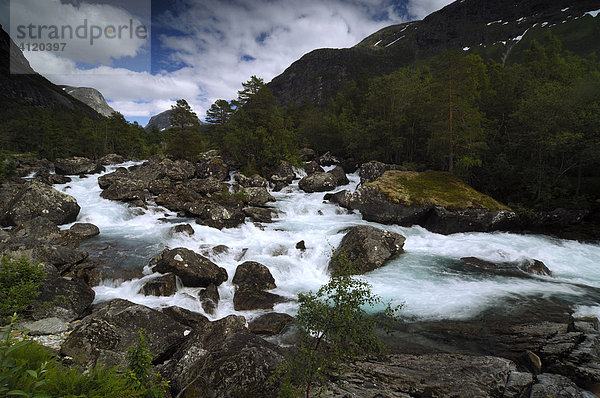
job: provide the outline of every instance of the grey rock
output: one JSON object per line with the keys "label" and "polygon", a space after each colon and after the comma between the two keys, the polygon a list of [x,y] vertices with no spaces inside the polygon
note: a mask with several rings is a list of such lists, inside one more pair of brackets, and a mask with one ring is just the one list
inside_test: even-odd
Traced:
{"label": "grey rock", "polygon": [[96,225],[89,223],[75,223],[68,229],[68,234],[72,239],[83,240],[99,235],[100,231]]}
{"label": "grey rock", "polygon": [[240,287],[252,287],[261,290],[267,290],[276,288],[275,281],[268,268],[262,264],[252,261],[247,261],[237,266],[232,282]]}
{"label": "grey rock", "polygon": [[102,364],[110,366],[120,366],[123,370],[126,365],[126,356],[127,348],[134,344],[138,337],[138,331],[143,328],[147,336],[148,348],[153,356],[159,360],[175,350],[183,342],[186,330],[189,334],[189,328],[181,324],[162,312],[155,310],[120,299],[116,299],[96,310],[81,321],[69,336],[61,348],[61,354],[72,357],[75,362],[87,366]]}
{"label": "grey rock", "polygon": [[37,181],[29,181],[22,185],[16,187],[4,186],[1,189],[9,192],[0,194],[3,199],[1,203],[0,214],[0,226],[5,226],[18,225],[34,218],[42,216],[56,224],[63,224],[75,221],[80,209],[75,199],[68,195],[60,192],[47,185]]}
{"label": "grey rock", "polygon": [[51,265],[44,265],[44,271],[46,275],[43,280],[39,290],[39,294],[33,302],[31,306],[32,309],[31,316],[34,320],[38,320],[50,317],[55,317],[67,322],[79,318],[88,308],[92,303],[95,295],[94,291],[81,281],[76,279],[71,280],[61,277],[55,267]]}
{"label": "grey rock", "polygon": [[248,328],[253,333],[261,335],[275,335],[279,334],[294,321],[293,317],[287,314],[281,313],[268,313],[258,317],[250,322]]}
{"label": "grey rock", "polygon": [[362,164],[359,169],[360,182],[363,184],[374,181],[382,175],[389,170],[405,170],[404,168],[398,165],[391,164],[387,164],[377,161],[370,161]]}
{"label": "grey rock", "polygon": [[529,389],[533,383],[533,374],[526,372],[520,372],[513,371],[509,375],[502,397],[503,398],[524,398],[528,396]]}
{"label": "grey rock", "polygon": [[74,158],[62,159],[55,159],[54,164],[56,174],[65,175],[76,175],[95,174],[105,170],[103,166],[95,162],[90,159],[82,157],[72,157]]}
{"label": "grey rock", "polygon": [[171,381],[175,392],[180,392],[182,396],[230,397],[235,396],[275,396],[274,386],[269,386],[266,382],[279,363],[283,360],[280,348],[249,332],[245,326],[245,318],[237,316],[229,316],[217,321],[208,323],[195,329],[169,362],[161,372]]}
{"label": "grey rock", "polygon": [[555,398],[591,398],[595,395],[581,389],[574,383],[566,377],[560,375],[544,373],[536,376],[536,382],[531,388],[530,398],[545,398],[550,397]]}
{"label": "grey rock", "polygon": [[157,277],[145,283],[141,290],[142,294],[149,296],[170,296],[174,295],[177,289],[176,275],[172,273],[167,273],[167,274]]}
{"label": "grey rock", "polygon": [[223,191],[227,188],[227,185],[220,180],[216,178],[212,177],[200,179],[192,179],[187,183],[187,187],[203,195],[211,194]]}
{"label": "grey rock", "polygon": [[324,200],[329,201],[333,203],[339,204],[341,207],[348,208],[350,207],[350,201],[353,195],[347,190],[343,190],[333,193],[328,193],[324,195]]}
{"label": "grey rock", "polygon": [[272,222],[272,219],[275,214],[274,210],[268,208],[258,207],[246,207],[242,209],[242,210],[246,216],[251,218],[252,220],[257,222],[268,223]]}
{"label": "grey rock", "polygon": [[401,354],[399,355],[390,355],[385,362],[367,361],[358,362],[350,366],[348,371],[341,374],[337,383],[324,392],[325,397],[342,396],[354,396],[419,397],[423,396],[442,397],[501,397],[510,374],[516,370],[516,366],[510,360],[489,356],[474,356],[454,354],[434,354],[418,356],[414,355]]}
{"label": "grey rock", "polygon": [[110,107],[101,93],[101,92],[94,88],[86,87],[82,87],[62,86],[65,92],[80,101],[89,106],[97,112],[106,117],[111,116],[115,111]]}
{"label": "grey rock", "polygon": [[28,330],[28,334],[33,336],[40,335],[49,335],[61,333],[70,330],[69,324],[63,320],[59,318],[55,317],[50,317],[31,322],[25,322],[21,323],[21,327]]}
{"label": "grey rock", "polygon": [[205,312],[209,314],[213,314],[218,307],[219,299],[220,301],[220,296],[218,292],[217,285],[211,284],[206,288],[199,293],[199,298],[201,302],[201,305]]}
{"label": "grey rock", "polygon": [[189,236],[193,236],[195,232],[193,228],[190,224],[181,224],[173,227],[173,229],[172,229],[174,233],[183,233],[188,235]]}
{"label": "grey rock", "polygon": [[307,175],[314,174],[312,173],[319,172],[324,172],[324,170],[315,160],[309,162],[304,165],[304,169]]}
{"label": "grey rock", "polygon": [[227,280],[227,273],[225,269],[218,266],[204,257],[188,249],[182,248],[171,249],[173,250],[166,249],[154,258],[150,264],[154,272],[167,273],[171,272],[180,278],[184,286],[191,287],[207,287],[212,284],[218,285]]}
{"label": "grey rock", "polygon": [[257,207],[265,206],[269,202],[274,202],[276,199],[268,192],[266,188],[262,187],[248,187],[244,188],[242,192],[248,197],[246,201],[249,206],[259,206]]}
{"label": "grey rock", "polygon": [[244,223],[245,215],[241,210],[236,207],[227,206],[217,203],[206,203],[201,208],[199,216],[196,220],[197,223],[219,229],[226,228],[234,228]]}
{"label": "grey rock", "polygon": [[260,290],[255,287],[244,285],[236,288],[233,300],[234,308],[236,311],[255,310],[261,309],[268,310],[273,309],[273,305],[287,301],[284,297],[262,290]]}
{"label": "grey rock", "polygon": [[337,186],[345,185],[349,183],[349,181],[344,170],[341,166],[337,166],[328,172],[328,173],[333,175],[335,177]]}
{"label": "grey rock", "polygon": [[349,231],[344,237],[336,250],[329,263],[329,270],[335,275],[341,272],[347,272],[347,270],[340,269],[340,266],[345,266],[349,265],[353,268],[351,272],[360,274],[371,271],[384,265],[386,262],[402,253],[405,238],[399,234],[392,232],[382,230],[369,226],[357,226],[349,229]]}
{"label": "grey rock", "polygon": [[253,176],[248,177],[240,173],[236,173],[234,176],[235,181],[241,186],[245,188],[252,187],[261,187],[268,188],[269,185],[267,180],[263,177],[257,174],[251,175]]}
{"label": "grey rock", "polygon": [[300,189],[304,191],[309,193],[316,192],[322,192],[329,191],[333,189],[338,186],[336,176],[330,173],[319,172],[315,172],[314,174],[308,175],[300,180],[298,184]]}

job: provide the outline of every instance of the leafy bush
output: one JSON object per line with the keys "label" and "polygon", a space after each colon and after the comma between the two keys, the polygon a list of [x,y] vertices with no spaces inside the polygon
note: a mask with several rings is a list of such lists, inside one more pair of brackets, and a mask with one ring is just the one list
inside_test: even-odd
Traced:
{"label": "leafy bush", "polygon": [[138,338],[135,344],[129,347],[127,354],[128,366],[127,379],[130,386],[136,393],[131,396],[147,398],[157,398],[164,397],[169,386],[168,382],[160,380],[160,374],[151,372],[152,362],[153,357],[147,346],[147,340],[144,330],[140,329],[138,332]]}
{"label": "leafy bush", "polygon": [[32,262],[26,258],[14,259],[8,256],[3,256],[0,260],[0,322],[5,323],[7,317],[15,313],[21,313],[27,310],[30,303],[37,297],[39,293],[38,289],[45,275],[40,264]]}
{"label": "leafy bush", "polygon": [[303,338],[292,357],[281,365],[273,377],[280,382],[280,396],[295,397],[302,391],[308,397],[315,383],[326,384],[329,375],[336,371],[343,364],[369,354],[381,355],[384,351],[384,346],[376,335],[376,320],[368,315],[364,308],[384,305],[383,318],[393,319],[401,306],[393,307],[382,302],[380,297],[372,293],[370,285],[366,282],[352,277],[352,264],[346,261],[338,276],[332,277],[328,283],[320,288],[316,293],[311,292],[297,295],[300,306],[295,320],[304,334]]}
{"label": "leafy bush", "polygon": [[130,369],[126,375],[119,374],[116,368],[96,366],[84,372],[79,367],[67,368],[53,356],[48,349],[30,340],[20,339],[26,337],[23,332],[14,331],[15,316],[10,325],[4,328],[0,345],[0,396],[19,396],[40,398],[45,397],[64,397],[68,398],[85,397],[165,397],[168,383],[157,382],[154,375],[149,372],[151,357],[148,352],[142,334],[136,344],[129,349]]}

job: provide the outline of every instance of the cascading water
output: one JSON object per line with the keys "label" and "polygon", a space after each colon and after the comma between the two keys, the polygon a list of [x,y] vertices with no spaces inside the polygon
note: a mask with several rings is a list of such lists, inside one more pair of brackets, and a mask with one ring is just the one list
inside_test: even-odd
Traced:
{"label": "cascading water", "polygon": [[[151,258],[165,248],[183,247],[199,252],[227,270],[230,279],[219,287],[221,299],[217,312],[208,318],[216,319],[235,312],[232,301],[234,290],[231,280],[240,262],[251,260],[265,264],[274,276],[277,286],[273,292],[293,300],[275,306],[275,311],[293,313],[297,310],[294,299],[299,292],[315,290],[328,281],[327,265],[331,252],[341,241],[346,227],[367,224],[403,234],[406,238],[405,253],[381,268],[362,277],[373,286],[374,292],[393,304],[406,304],[401,315],[408,319],[467,319],[510,300],[534,297],[557,297],[577,307],[579,315],[600,316],[600,245],[561,240],[539,235],[520,235],[508,233],[463,233],[446,236],[432,233],[422,228],[381,225],[364,221],[358,213],[350,213],[336,205],[322,201],[324,193],[305,193],[298,189],[297,181],[280,192],[271,192],[277,200],[273,205],[278,214],[273,223],[264,224],[246,223],[237,228],[219,230],[196,224],[190,219],[178,219],[174,213],[159,207],[144,210],[101,198],[96,175],[85,178],[73,177],[73,181],[56,188],[75,197],[82,208],[77,222],[90,222],[98,226],[101,232],[88,246],[93,257],[107,256],[119,267],[144,270],[144,277],[127,281],[107,280],[95,288],[97,302],[120,298],[153,307],[176,305],[198,312],[203,312],[197,297],[199,289],[181,287],[173,297],[145,296],[139,293],[144,282],[156,276],[146,266]],[[520,278],[467,273],[456,267],[459,259],[468,256],[499,262],[516,262],[530,257],[543,261],[553,273],[553,277]],[[171,227],[178,222],[189,222],[195,231],[194,235],[172,234]],[[350,184],[336,189],[355,189],[360,177],[349,174]],[[230,249],[217,255],[210,250],[216,245],[225,245]],[[296,242],[305,241],[306,251],[296,250]],[[260,311],[240,312],[248,318],[256,316]],[[111,172],[118,166],[110,166],[106,172]],[[127,163],[119,166],[129,167],[135,163]]]}

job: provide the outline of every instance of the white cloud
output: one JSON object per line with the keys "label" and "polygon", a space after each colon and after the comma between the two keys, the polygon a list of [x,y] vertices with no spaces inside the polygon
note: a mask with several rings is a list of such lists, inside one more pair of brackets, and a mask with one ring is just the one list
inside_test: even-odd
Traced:
{"label": "white cloud", "polygon": [[[302,1],[284,0],[223,1],[219,0],[186,0],[175,4],[178,14],[166,13],[154,25],[154,29],[168,28],[167,32],[178,30],[177,34],[164,34],[159,36],[160,54],[166,51],[170,53],[168,63],[184,66],[179,70],[152,75],[147,72],[120,74],[121,70],[106,66],[89,70],[78,70],[74,63],[68,64],[46,55],[39,58],[28,57],[34,69],[42,66],[64,74],[47,76],[55,83],[98,88],[109,101],[112,107],[126,116],[149,116],[169,108],[175,99],[185,98],[202,119],[207,109],[217,98],[234,99],[243,82],[256,75],[269,81],[303,55],[317,48],[328,47],[336,48],[351,47],[368,35],[384,27],[405,21],[401,15],[396,14],[392,0],[306,0]],[[244,56],[253,58],[250,62],[243,60]]]}
{"label": "white cloud", "polygon": [[420,20],[433,12],[434,12],[453,2],[455,0],[408,0],[407,8],[410,14]]}
{"label": "white cloud", "polygon": [[[58,0],[11,0],[10,5],[10,24],[11,36],[15,42],[40,43],[66,43],[64,51],[60,51],[61,56],[76,62],[111,64],[113,59],[118,59],[124,57],[134,57],[142,51],[144,45],[150,40],[144,39],[144,29],[148,29],[138,17],[121,8],[106,4],[81,3],[78,7],[67,3],[62,3]],[[40,69],[39,73],[47,73],[44,69]],[[140,32],[131,32],[139,27]],[[145,36],[150,37],[148,31]]]}

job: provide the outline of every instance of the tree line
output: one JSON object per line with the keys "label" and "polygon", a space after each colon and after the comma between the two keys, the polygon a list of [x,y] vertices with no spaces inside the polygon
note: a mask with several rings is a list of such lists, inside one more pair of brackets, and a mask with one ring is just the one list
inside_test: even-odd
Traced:
{"label": "tree line", "polygon": [[6,104],[1,119],[0,145],[4,151],[33,152],[50,159],[78,155],[96,158],[110,152],[142,158],[158,152],[177,158],[193,159],[207,149],[219,149],[247,173],[270,174],[281,159],[298,163],[300,148],[309,147],[320,153],[328,151],[355,163],[373,160],[402,165],[411,170],[445,170],[455,174],[478,189],[506,203],[538,208],[594,205],[600,195],[600,69],[596,55],[582,58],[563,51],[560,41],[548,34],[541,42],[532,41],[521,62],[505,65],[461,51],[451,51],[383,76],[361,78],[347,84],[325,109],[318,109],[309,101],[280,107],[272,92],[260,77],[252,76],[232,100],[218,99],[206,113],[206,125],[201,125],[187,102],[180,99],[174,107],[169,130],[146,132],[140,125],[128,123],[120,114],[98,120],[84,119],[65,110],[50,110]]}
{"label": "tree line", "polygon": [[249,169],[263,173],[281,159],[295,160],[300,147],[310,147],[321,153],[327,151],[356,162],[375,160],[402,165],[413,170],[437,169],[454,173],[480,190],[508,203],[541,208],[595,205],[600,193],[600,69],[597,57],[582,58],[563,51],[559,40],[549,34],[540,42],[533,41],[522,62],[505,65],[460,51],[450,51],[428,60],[421,65],[404,67],[389,75],[358,80],[347,84],[325,110],[317,109],[309,102],[279,107],[270,91],[259,78],[251,77],[234,101],[217,100],[207,112],[208,135],[212,144],[233,156]]}

